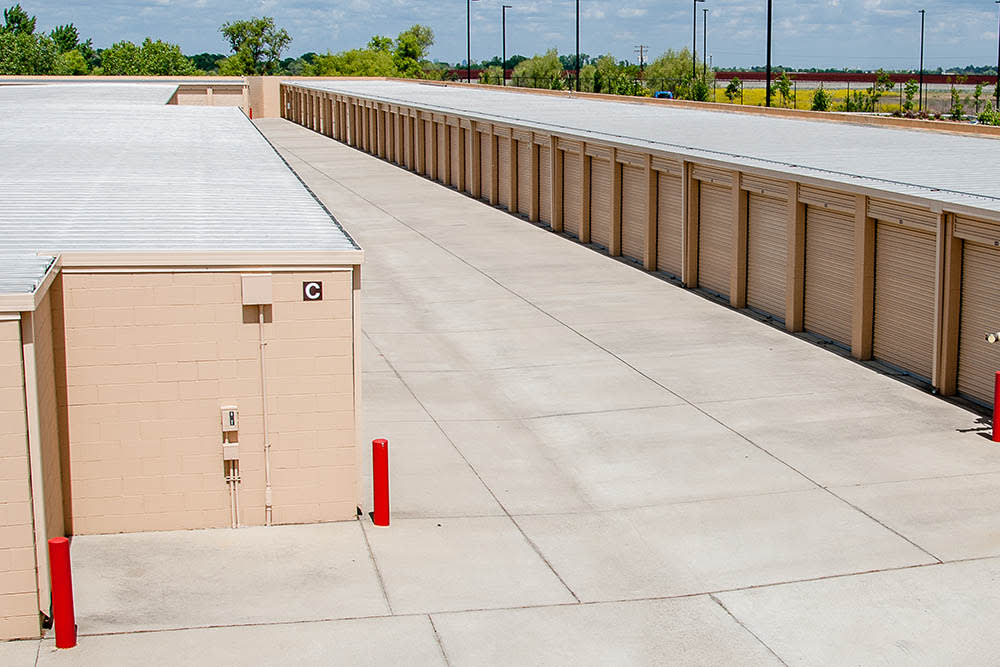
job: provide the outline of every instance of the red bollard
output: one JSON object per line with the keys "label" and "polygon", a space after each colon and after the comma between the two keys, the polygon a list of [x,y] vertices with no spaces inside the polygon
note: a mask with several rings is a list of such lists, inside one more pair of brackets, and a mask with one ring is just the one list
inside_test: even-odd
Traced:
{"label": "red bollard", "polygon": [[48,539],[52,595],[53,623],[55,631],[57,648],[71,648],[76,646],[76,627],[72,584],[69,540],[64,537]]}
{"label": "red bollard", "polygon": [[253,111],[252,107],[249,107],[249,119],[252,120],[253,118]]}
{"label": "red bollard", "polygon": [[1000,398],[1000,371],[997,371],[995,375],[994,405],[993,412],[993,429],[992,438],[993,442],[1000,442],[1000,402],[998,402],[998,398]]}
{"label": "red bollard", "polygon": [[388,526],[390,522],[389,513],[389,482],[388,459],[388,441],[384,439],[376,439],[372,441],[373,453],[373,489],[374,503],[372,517],[374,525],[381,526]]}

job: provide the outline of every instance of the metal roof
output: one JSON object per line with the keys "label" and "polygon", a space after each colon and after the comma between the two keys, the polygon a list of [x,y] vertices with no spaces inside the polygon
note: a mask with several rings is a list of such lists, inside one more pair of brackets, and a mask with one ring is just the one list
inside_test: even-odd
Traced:
{"label": "metal roof", "polygon": [[298,80],[288,83],[387,102],[407,104],[434,111],[456,113],[502,123],[661,150],[683,156],[700,157],[789,175],[864,186],[871,189],[1000,213],[1000,140],[920,130],[898,129],[720,111],[681,108],[677,106],[586,99],[567,96],[529,95],[494,89],[482,89],[390,81],[329,81],[312,83]]}
{"label": "metal roof", "polygon": [[0,78],[0,104],[35,104],[81,107],[130,104],[166,105],[178,87],[176,83],[131,84],[127,83],[55,83],[40,85],[17,83],[5,83]]}
{"label": "metal roof", "polygon": [[0,294],[30,294],[34,292],[45,275],[55,258],[50,256],[42,256],[32,253],[22,253],[7,251],[0,251]]}
{"label": "metal roof", "polygon": [[[29,100],[0,86],[0,182],[2,186],[0,224],[0,291],[30,284],[32,265],[36,282],[45,274],[39,264],[7,261],[7,257],[74,251],[168,251],[172,252],[307,251],[357,250],[357,246],[237,107],[163,106],[163,86],[121,86],[124,97],[103,105],[73,105],[78,89],[63,98],[57,90],[28,91]],[[156,103],[136,104],[134,100],[147,96]]]}

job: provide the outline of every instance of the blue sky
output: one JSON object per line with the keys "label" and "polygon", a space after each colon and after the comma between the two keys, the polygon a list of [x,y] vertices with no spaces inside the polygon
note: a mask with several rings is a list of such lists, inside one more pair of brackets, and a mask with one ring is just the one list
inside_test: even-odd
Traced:
{"label": "blue sky", "polygon": [[[87,2],[75,0],[20,0],[25,10],[37,16],[40,29],[71,21],[100,48],[122,38],[140,42],[146,35],[180,44],[186,53],[227,51],[217,27],[223,22],[253,15],[270,15],[294,37],[289,53],[337,51],[364,45],[373,33],[393,36],[415,22],[430,25],[437,36],[430,57],[453,62],[465,59],[466,46],[466,2],[462,0],[250,0],[152,0]],[[917,9],[927,9],[925,61],[928,68],[997,63],[998,5],[989,0],[918,3],[895,0],[774,0],[774,62],[796,67],[840,66],[870,69],[917,67],[920,19]],[[608,53],[635,61],[634,46],[647,44],[654,57],[668,48],[680,48],[691,44],[692,4],[689,0],[581,0],[581,51],[592,54]],[[514,5],[507,13],[507,52],[531,55],[556,46],[562,54],[574,51],[574,0],[475,0],[472,4],[472,60],[499,55],[501,4]],[[698,5],[698,49],[702,38],[702,8],[708,8],[708,52],[717,66],[764,64],[765,0],[709,0]]]}

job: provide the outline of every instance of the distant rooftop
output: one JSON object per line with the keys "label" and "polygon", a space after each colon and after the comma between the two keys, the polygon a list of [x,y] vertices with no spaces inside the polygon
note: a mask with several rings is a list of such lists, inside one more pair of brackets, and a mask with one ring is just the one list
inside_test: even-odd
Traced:
{"label": "distant rooftop", "polygon": [[241,111],[232,107],[165,106],[175,86],[135,84],[89,84],[42,86],[0,86],[0,180],[3,184],[3,204],[0,208],[0,292],[33,292],[49,264],[24,259],[39,253],[50,255],[71,251],[171,251],[324,251],[353,250],[358,247],[293,173]]}
{"label": "distant rooftop", "polygon": [[1000,181],[996,173],[1000,163],[1000,140],[928,131],[887,128],[719,111],[684,108],[668,104],[638,104],[627,99],[608,101],[562,96],[521,94],[508,91],[392,81],[295,81],[288,83],[321,90],[333,91],[394,103],[404,103],[434,111],[456,113],[501,123],[513,124],[597,139],[772,171],[777,177],[785,174],[854,185],[988,211],[995,217],[1000,210]]}

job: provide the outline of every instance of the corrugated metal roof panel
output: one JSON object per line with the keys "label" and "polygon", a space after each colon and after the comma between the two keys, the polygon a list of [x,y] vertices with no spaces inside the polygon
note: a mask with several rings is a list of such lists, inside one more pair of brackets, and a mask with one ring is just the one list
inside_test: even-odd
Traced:
{"label": "corrugated metal roof panel", "polygon": [[995,178],[1000,162],[1000,140],[925,131],[876,127],[654,105],[564,97],[520,94],[489,89],[474,89],[403,82],[377,81],[310,82],[294,81],[298,85],[473,116],[497,122],[525,125],[544,130],[660,149],[682,155],[719,160],[741,166],[763,168],[785,174],[860,185],[879,190],[995,212],[1000,211],[1000,179]]}
{"label": "corrugated metal roof panel", "polygon": [[34,293],[54,259],[50,256],[40,256],[30,253],[0,252],[0,294],[29,294]]}
{"label": "corrugated metal roof panel", "polygon": [[5,83],[0,78],[0,104],[7,103],[39,105],[54,105],[66,107],[85,107],[128,104],[166,105],[178,87],[176,83],[97,83],[93,82],[69,83],[53,83],[41,85],[18,83]]}
{"label": "corrugated metal roof panel", "polygon": [[[127,94],[128,101],[91,107],[60,102],[56,93],[50,103],[30,104],[16,95],[0,95],[0,182],[3,186],[0,214],[0,257],[45,251],[332,251],[357,249],[355,243],[305,187],[238,108],[164,106],[160,90],[157,104],[134,104],[137,95]],[[18,280],[20,270],[0,259],[0,279]],[[133,84],[121,90],[146,87]]]}

